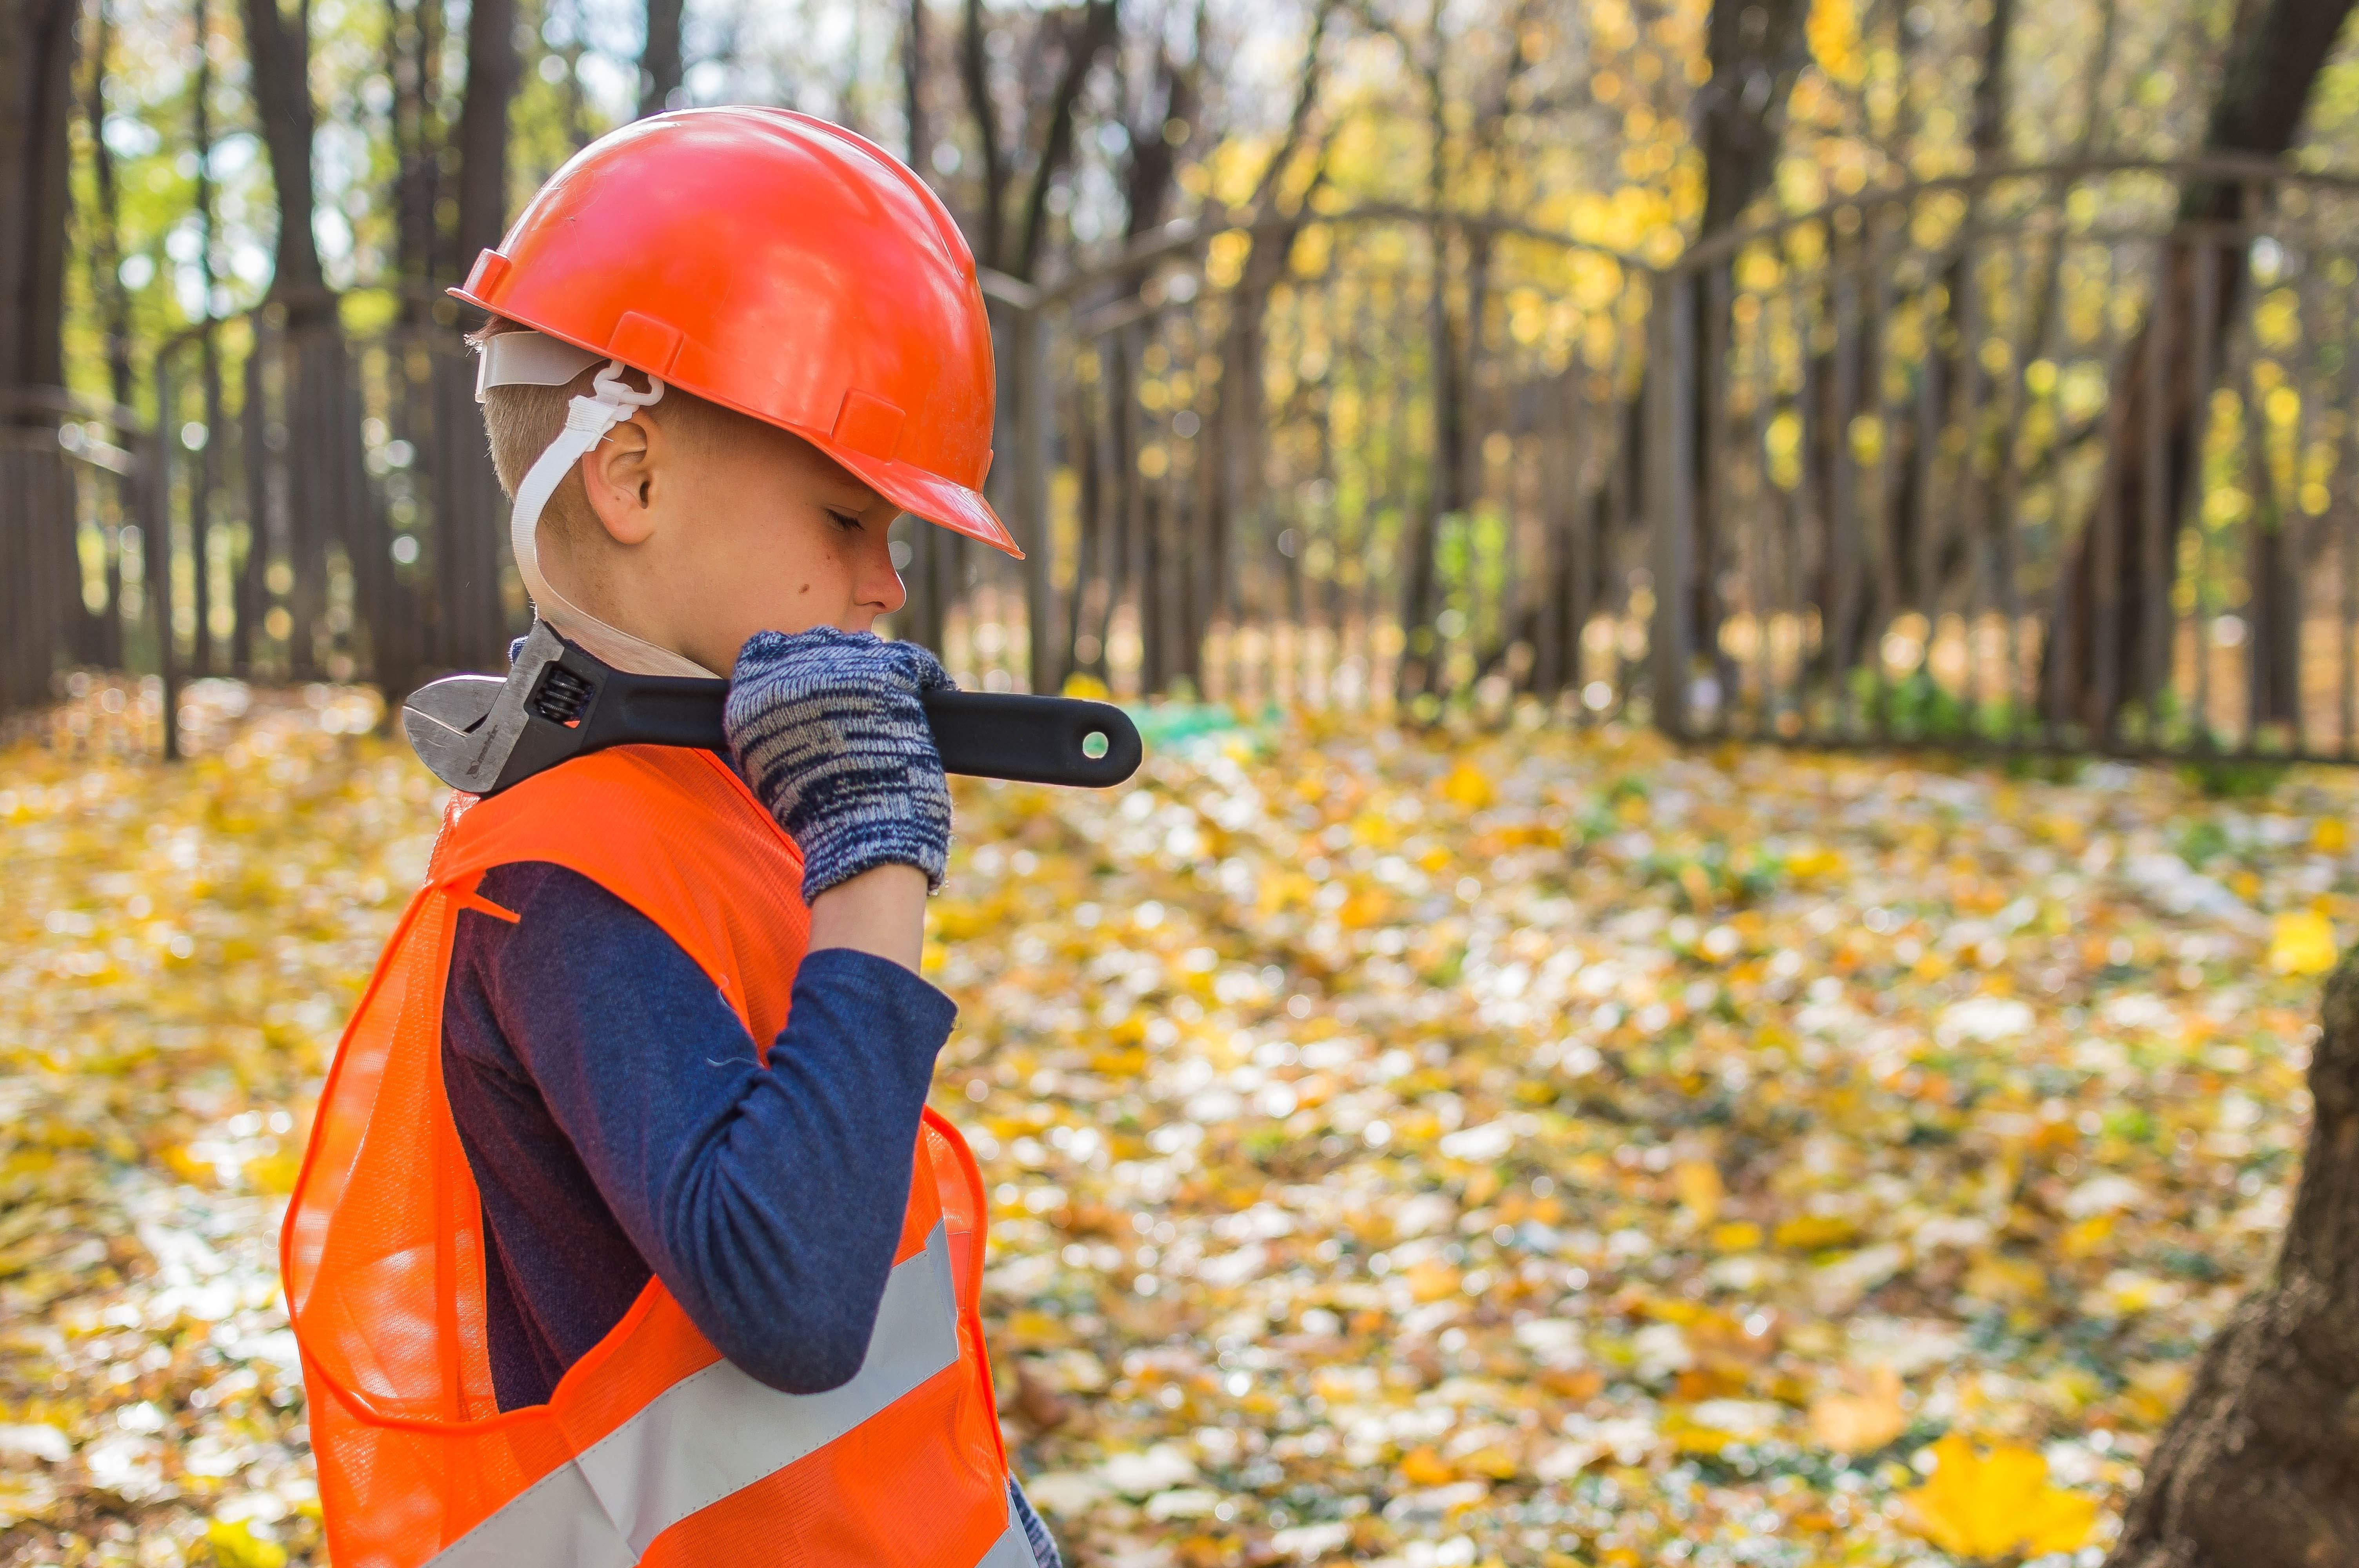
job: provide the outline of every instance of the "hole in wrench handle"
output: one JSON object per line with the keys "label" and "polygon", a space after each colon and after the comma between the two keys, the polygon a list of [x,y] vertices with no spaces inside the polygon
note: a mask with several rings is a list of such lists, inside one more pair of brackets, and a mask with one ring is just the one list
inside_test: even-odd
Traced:
{"label": "hole in wrench handle", "polygon": [[[946,772],[973,776],[1083,787],[1108,787],[1127,781],[1143,761],[1143,743],[1130,717],[1115,705],[1082,699],[1020,694],[942,691],[927,694],[922,699]],[[1089,754],[1092,736],[1103,738],[1103,755]]]}

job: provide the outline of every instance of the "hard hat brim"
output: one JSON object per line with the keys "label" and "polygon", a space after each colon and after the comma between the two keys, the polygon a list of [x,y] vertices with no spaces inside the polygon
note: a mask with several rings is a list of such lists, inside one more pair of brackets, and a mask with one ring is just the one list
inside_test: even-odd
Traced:
{"label": "hard hat brim", "polygon": [[[686,381],[665,379],[682,392],[785,430],[811,445],[905,512],[947,530],[983,542],[1021,561],[1024,552],[980,492],[909,463],[879,458],[842,446],[829,436],[800,426],[783,423]],[[605,347],[585,341],[479,296],[462,287],[451,287],[445,293],[471,306],[505,318],[592,353],[609,355]]]}
{"label": "hard hat brim", "polygon": [[803,429],[793,431],[907,513],[950,531],[983,542],[1021,561],[1025,555],[986,500],[977,492],[911,465],[839,448],[826,438]]}

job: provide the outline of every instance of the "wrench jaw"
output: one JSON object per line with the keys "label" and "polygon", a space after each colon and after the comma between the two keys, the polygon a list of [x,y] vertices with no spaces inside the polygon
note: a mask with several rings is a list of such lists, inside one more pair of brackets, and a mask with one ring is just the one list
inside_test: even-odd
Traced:
{"label": "wrench jaw", "polygon": [[[506,778],[514,752],[532,724],[527,704],[549,666],[561,658],[566,645],[545,623],[536,622],[505,680],[482,675],[459,675],[432,682],[405,700],[402,727],[421,761],[443,784],[468,793],[485,795],[516,780]],[[563,735],[571,733],[561,726],[543,725]]]}
{"label": "wrench jaw", "polygon": [[402,715],[403,730],[419,757],[438,778],[455,788],[480,793],[471,782],[477,777],[482,752],[489,738],[483,728],[503,683],[495,676],[460,674],[439,680],[412,693],[405,701]]}

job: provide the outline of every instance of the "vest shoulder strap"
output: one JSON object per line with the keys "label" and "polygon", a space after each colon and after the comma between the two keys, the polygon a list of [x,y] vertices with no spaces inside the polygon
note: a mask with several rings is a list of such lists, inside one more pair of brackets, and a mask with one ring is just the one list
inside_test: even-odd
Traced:
{"label": "vest shoulder strap", "polygon": [[[487,800],[457,802],[429,872],[431,883],[469,892],[483,872],[497,865],[531,861],[560,864],[595,882],[663,927],[725,990],[752,958],[766,970],[789,953],[798,959],[808,939],[808,914],[800,898],[801,853],[732,770],[713,754],[683,748],[627,745],[570,761]],[[731,1000],[743,1012],[747,999],[733,992]]]}

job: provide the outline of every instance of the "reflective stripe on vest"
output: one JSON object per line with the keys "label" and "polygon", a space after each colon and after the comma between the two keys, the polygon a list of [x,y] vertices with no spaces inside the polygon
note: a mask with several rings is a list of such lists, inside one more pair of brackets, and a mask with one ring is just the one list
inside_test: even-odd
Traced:
{"label": "reflective stripe on vest", "polygon": [[[795,1396],[765,1386],[723,1358],[686,1378],[655,1397],[622,1425],[525,1490],[429,1561],[431,1568],[630,1568],[666,1529],[836,1440],[959,1360],[956,1299],[946,1228],[937,1223],[922,1249],[891,1270],[862,1368],[849,1382],[822,1393]],[[977,1568],[1029,1568],[1033,1559],[1011,1506],[1011,1527],[981,1559]]]}

